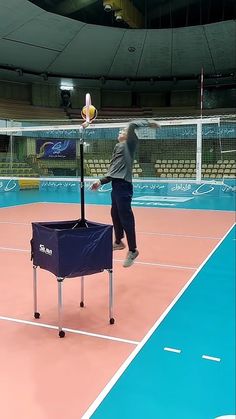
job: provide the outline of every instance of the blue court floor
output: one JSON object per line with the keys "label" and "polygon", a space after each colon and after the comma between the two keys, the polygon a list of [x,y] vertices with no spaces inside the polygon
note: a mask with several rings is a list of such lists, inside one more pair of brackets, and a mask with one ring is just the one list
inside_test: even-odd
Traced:
{"label": "blue court floor", "polygon": [[191,284],[160,325],[156,324],[155,329],[145,344],[138,345],[135,358],[129,360],[129,364],[122,374],[121,370],[117,375],[117,380],[100,405],[96,402],[84,417],[98,419],[142,418],[173,419],[211,419],[227,415],[236,415],[235,360],[235,278],[236,274],[235,263],[236,227],[233,227],[206,263],[199,271]]}

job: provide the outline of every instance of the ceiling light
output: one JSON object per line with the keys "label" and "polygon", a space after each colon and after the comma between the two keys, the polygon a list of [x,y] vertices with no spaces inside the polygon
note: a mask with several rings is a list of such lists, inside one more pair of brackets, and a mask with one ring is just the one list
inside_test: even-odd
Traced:
{"label": "ceiling light", "polygon": [[115,13],[115,17],[117,22],[119,22],[123,21],[123,17],[121,13],[120,15],[120,12],[116,12],[118,13]]}
{"label": "ceiling light", "polygon": [[47,73],[41,73],[41,76],[45,82],[46,81],[48,80],[48,76]]}
{"label": "ceiling light", "polygon": [[18,74],[19,76],[23,76],[23,70],[19,68],[15,69],[15,70]]}
{"label": "ceiling light", "polygon": [[104,9],[106,12],[110,12],[112,10],[112,6],[110,4],[106,4],[104,5]]}
{"label": "ceiling light", "polygon": [[75,88],[74,87],[72,84],[63,83],[63,81],[60,86],[60,90],[64,90],[71,91]]}

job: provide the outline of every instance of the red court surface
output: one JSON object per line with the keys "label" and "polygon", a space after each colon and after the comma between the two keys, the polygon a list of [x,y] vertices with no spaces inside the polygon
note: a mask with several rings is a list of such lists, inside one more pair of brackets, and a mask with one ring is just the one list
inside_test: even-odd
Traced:
{"label": "red court surface", "polygon": [[[126,251],[114,252],[115,301],[114,312],[116,321],[114,325],[109,325],[108,310],[108,276],[106,272],[85,277],[85,308],[79,308],[80,294],[80,279],[65,279],[63,286],[63,326],[74,330],[66,333],[65,339],[59,339],[56,328],[57,324],[57,286],[56,279],[51,273],[38,269],[39,287],[38,303],[41,317],[38,321],[33,318],[32,265],[30,258],[31,221],[67,220],[79,218],[79,205],[53,204],[33,204],[23,206],[0,209],[0,267],[1,271],[0,294],[1,343],[0,348],[1,370],[0,390],[1,398],[1,418],[6,419],[76,419],[80,418],[125,360],[155,323],[163,314],[234,222],[234,212],[135,208],[138,244],[140,255],[133,267],[124,269],[121,264]],[[92,205],[85,210],[87,219],[99,222],[110,222],[109,207]]]}

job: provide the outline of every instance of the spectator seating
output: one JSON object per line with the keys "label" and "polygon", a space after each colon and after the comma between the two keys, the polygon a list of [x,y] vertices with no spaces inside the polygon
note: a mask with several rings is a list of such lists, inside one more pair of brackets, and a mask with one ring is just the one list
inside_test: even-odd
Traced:
{"label": "spectator seating", "polygon": [[230,178],[236,178],[236,160],[218,160],[217,163],[213,164],[203,164],[202,167],[202,173],[204,178],[223,178],[221,177]]}
{"label": "spectator seating", "polygon": [[0,119],[23,120],[32,120],[36,119],[45,120],[61,120],[68,119],[66,112],[61,108],[45,107],[35,106],[31,105],[29,101],[10,100],[6,99],[0,99]]}
{"label": "spectator seating", "polygon": [[0,160],[0,176],[4,176],[9,177],[9,176],[26,177],[31,177],[38,176],[38,173],[31,167],[26,163],[17,162],[13,162],[12,164],[9,162],[1,162]]}
{"label": "spectator seating", "polygon": [[[155,164],[154,164],[156,176],[162,178],[196,178],[196,161],[191,159],[179,160],[164,159],[160,160],[156,160]],[[218,160],[216,164],[202,163],[202,177],[216,179],[224,177],[232,178],[236,177],[236,160]]]}
{"label": "spectator seating", "polygon": [[[108,158],[89,158],[84,160],[85,166],[85,175],[90,176],[96,177],[100,177],[105,176],[109,167],[110,161]],[[142,169],[137,160],[134,160],[133,173],[133,177],[136,178],[142,176]]]}
{"label": "spectator seating", "polygon": [[[153,113],[151,108],[143,108],[131,107],[127,108],[123,107],[106,107],[99,109],[98,113],[97,120],[102,119],[124,119],[151,118],[153,117]],[[70,118],[73,119],[81,119],[81,109],[75,109],[71,108],[73,109],[67,109],[67,113]]]}
{"label": "spectator seating", "polygon": [[[199,108],[195,106],[175,106],[177,107],[172,106],[170,107],[103,107],[100,109],[98,111],[97,121],[104,119],[118,119],[122,120],[142,118],[173,118],[188,117],[199,118]],[[236,108],[217,108],[215,109],[204,109],[204,116],[223,115],[228,115],[235,114]],[[68,108],[66,112],[70,119],[81,119],[81,109],[73,109]]]}
{"label": "spectator seating", "polygon": [[[77,119],[81,120],[81,108],[70,108],[64,109],[59,107],[53,107],[33,106],[30,101],[24,100],[0,99],[0,119],[26,120],[43,119],[47,120],[68,119]],[[176,118],[188,116],[199,117],[199,110],[196,106],[188,107],[173,106],[169,107],[103,107],[98,110],[98,115],[97,120],[102,119],[120,119],[153,118]],[[204,116],[235,114],[236,108],[218,108],[214,109],[204,109]]]}

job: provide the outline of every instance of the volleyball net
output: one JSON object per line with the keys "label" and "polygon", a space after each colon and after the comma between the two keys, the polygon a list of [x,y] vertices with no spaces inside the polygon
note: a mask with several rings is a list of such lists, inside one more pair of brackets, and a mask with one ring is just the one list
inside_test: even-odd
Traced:
{"label": "volleyball net", "polygon": [[[84,152],[84,175],[86,179],[99,178],[106,174],[114,147],[117,141],[119,130],[128,124],[123,122],[94,123],[84,130],[82,137],[81,125],[74,121],[53,125],[42,123],[17,122],[11,121],[4,126],[0,126],[0,179],[8,178],[19,179],[22,185],[32,187],[49,180],[62,179],[75,182],[80,181],[80,145],[82,140]],[[133,178],[141,182],[150,179],[162,182],[213,182],[226,183],[227,179],[236,179],[236,119],[212,118],[203,118],[199,119],[159,120],[160,129],[140,128],[137,132],[139,141],[133,168]]]}

